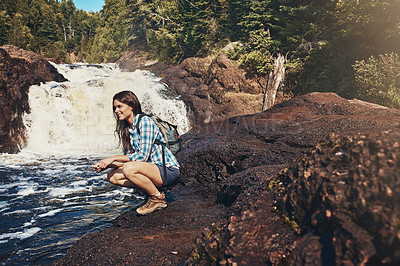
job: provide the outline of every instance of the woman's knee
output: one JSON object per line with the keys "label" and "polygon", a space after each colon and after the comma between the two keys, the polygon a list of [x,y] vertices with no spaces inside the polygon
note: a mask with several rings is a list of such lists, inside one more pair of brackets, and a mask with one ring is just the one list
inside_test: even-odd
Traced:
{"label": "woman's knee", "polygon": [[110,183],[115,184],[116,182],[115,173],[115,169],[111,169],[107,174],[107,179]]}
{"label": "woman's knee", "polygon": [[136,162],[127,162],[129,163],[125,163],[122,168],[122,173],[126,176],[130,176],[138,173],[138,166]]}
{"label": "woman's knee", "polygon": [[118,176],[122,175],[118,169],[112,169],[108,171],[107,175],[107,179],[110,183],[115,184],[119,184],[119,181],[120,177]]}

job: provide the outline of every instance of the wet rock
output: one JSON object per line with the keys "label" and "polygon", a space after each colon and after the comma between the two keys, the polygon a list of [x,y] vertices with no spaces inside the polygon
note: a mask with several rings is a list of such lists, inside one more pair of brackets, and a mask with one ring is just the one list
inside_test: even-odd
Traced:
{"label": "wet rock", "polygon": [[24,145],[26,139],[25,134],[25,127],[22,118],[24,113],[29,113],[29,108],[28,93],[30,85],[38,85],[41,83],[49,81],[65,81],[66,79],[58,73],[56,69],[42,57],[32,52],[26,51],[10,45],[5,45],[0,47],[0,137],[0,152],[15,153]]}

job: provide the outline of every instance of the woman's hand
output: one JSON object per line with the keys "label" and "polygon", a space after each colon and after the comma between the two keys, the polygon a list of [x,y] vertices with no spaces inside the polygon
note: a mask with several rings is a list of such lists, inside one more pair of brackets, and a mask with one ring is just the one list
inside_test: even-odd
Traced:
{"label": "woman's hand", "polygon": [[93,166],[93,168],[97,173],[102,171],[108,168],[108,166],[114,162],[114,159],[111,157],[107,157],[109,158],[106,158],[100,161],[100,162]]}

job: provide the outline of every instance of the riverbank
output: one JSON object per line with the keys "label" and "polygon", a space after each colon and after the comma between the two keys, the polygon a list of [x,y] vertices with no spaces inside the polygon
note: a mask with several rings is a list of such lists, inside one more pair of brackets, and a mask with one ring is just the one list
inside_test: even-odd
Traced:
{"label": "riverbank", "polygon": [[[177,68],[165,66],[164,80],[175,86],[192,110],[195,127],[183,136],[184,148],[177,156],[182,167],[179,184],[167,193],[169,207],[147,216],[136,216],[133,209],[121,214],[108,229],[83,236],[56,265],[85,264],[213,264],[309,264],[316,265],[329,263],[353,265],[399,262],[400,236],[399,232],[400,210],[400,192],[397,185],[400,181],[399,145],[400,111],[356,100],[346,100],[333,93],[312,93],[281,102],[265,112],[235,116],[230,107],[242,111],[235,101],[227,101],[229,95],[242,95],[242,100],[246,99],[245,95],[252,94],[249,87],[227,86],[220,84],[242,84],[246,80],[231,80],[220,72],[235,73],[224,56],[211,59],[191,59]],[[252,110],[250,103],[246,111]]]}
{"label": "riverbank", "polygon": [[[318,265],[328,261],[340,264],[358,265],[364,262],[389,262],[400,261],[396,251],[399,247],[398,228],[394,225],[399,219],[399,190],[393,187],[388,194],[385,186],[374,182],[376,173],[385,176],[382,182],[399,182],[400,165],[398,161],[400,154],[398,142],[391,135],[397,136],[400,125],[400,111],[369,104],[364,102],[346,100],[332,93],[312,93],[286,101],[263,113],[236,117],[224,121],[199,125],[183,136],[185,149],[176,156],[182,165],[180,185],[169,192],[169,207],[156,213],[141,217],[132,215],[133,211],[122,214],[109,229],[86,236],[77,242],[57,265],[66,265],[73,262],[84,264],[137,263],[147,263],[168,265],[181,263],[194,264],[266,264],[293,263]],[[369,184],[366,190],[357,189],[359,181],[345,181],[357,179],[349,170],[347,174],[336,166],[342,163],[350,169],[357,167],[356,161],[345,159],[358,156],[360,162],[377,160],[369,157],[369,153],[379,157],[380,148],[391,164],[380,165],[372,164],[374,170],[364,172],[363,180]],[[343,189],[323,190],[327,184],[336,184],[343,181],[350,186],[346,191],[355,191],[359,200],[365,199],[365,205],[356,205],[359,211],[354,213],[345,206],[352,206],[359,201],[352,196],[341,197]],[[375,235],[383,229],[394,237],[391,241],[375,241]],[[374,213],[374,217],[383,217],[380,221],[371,220],[367,225],[361,222],[369,213]],[[198,228],[188,233],[177,233],[176,229],[186,228],[191,223]],[[392,216],[385,215],[387,209],[378,206],[391,201]],[[313,193],[303,194],[299,186],[304,184]],[[160,248],[160,241],[171,242],[167,250]],[[215,215],[205,220],[199,220],[204,212]],[[370,196],[373,191],[378,196],[385,191],[385,201],[381,201],[380,197]],[[373,152],[373,143],[387,143]],[[314,206],[321,197],[340,200],[323,201]],[[361,148],[346,148],[361,144],[360,140],[365,142]],[[320,159],[307,159],[321,153]],[[352,149],[354,155],[342,157]],[[344,139],[350,140],[350,144],[342,145]],[[393,147],[386,156],[385,150],[389,147]],[[205,192],[208,198],[198,198]],[[320,163],[303,164],[307,161]],[[300,197],[301,201],[291,200]],[[322,178],[323,182],[314,181]]]}
{"label": "riverbank", "polygon": [[221,222],[226,216],[226,207],[217,204],[202,189],[178,185],[167,193],[168,208],[158,211],[146,216],[139,217],[133,209],[119,216],[108,229],[82,237],[77,243],[72,246],[64,257],[53,265],[80,265],[84,264],[107,265],[176,265],[183,261],[192,250],[194,240],[205,227],[211,224]]}

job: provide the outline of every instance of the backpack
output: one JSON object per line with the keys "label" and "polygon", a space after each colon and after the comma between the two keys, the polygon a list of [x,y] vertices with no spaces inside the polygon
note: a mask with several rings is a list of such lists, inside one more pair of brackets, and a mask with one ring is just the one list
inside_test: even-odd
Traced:
{"label": "backpack", "polygon": [[162,152],[163,170],[165,179],[163,179],[163,186],[166,186],[166,179],[167,175],[166,171],[165,154],[165,147],[167,147],[175,156],[178,152],[182,150],[182,145],[180,136],[177,130],[177,126],[164,121],[155,115],[149,115],[143,113],[139,115],[138,120],[136,124],[136,128],[139,135],[140,135],[139,124],[140,121],[143,116],[148,116],[153,120],[160,130],[166,142],[163,142],[156,139],[154,143],[162,146]]}
{"label": "backpack", "polygon": [[165,121],[161,119],[155,115],[142,113],[139,116],[136,126],[137,131],[140,136],[139,123],[140,121],[143,116],[147,116],[151,118],[155,123],[158,127],[163,136],[166,143],[156,140],[155,144],[165,145],[175,156],[179,151],[183,150],[182,149],[182,142],[179,134],[177,130],[177,126]]}

